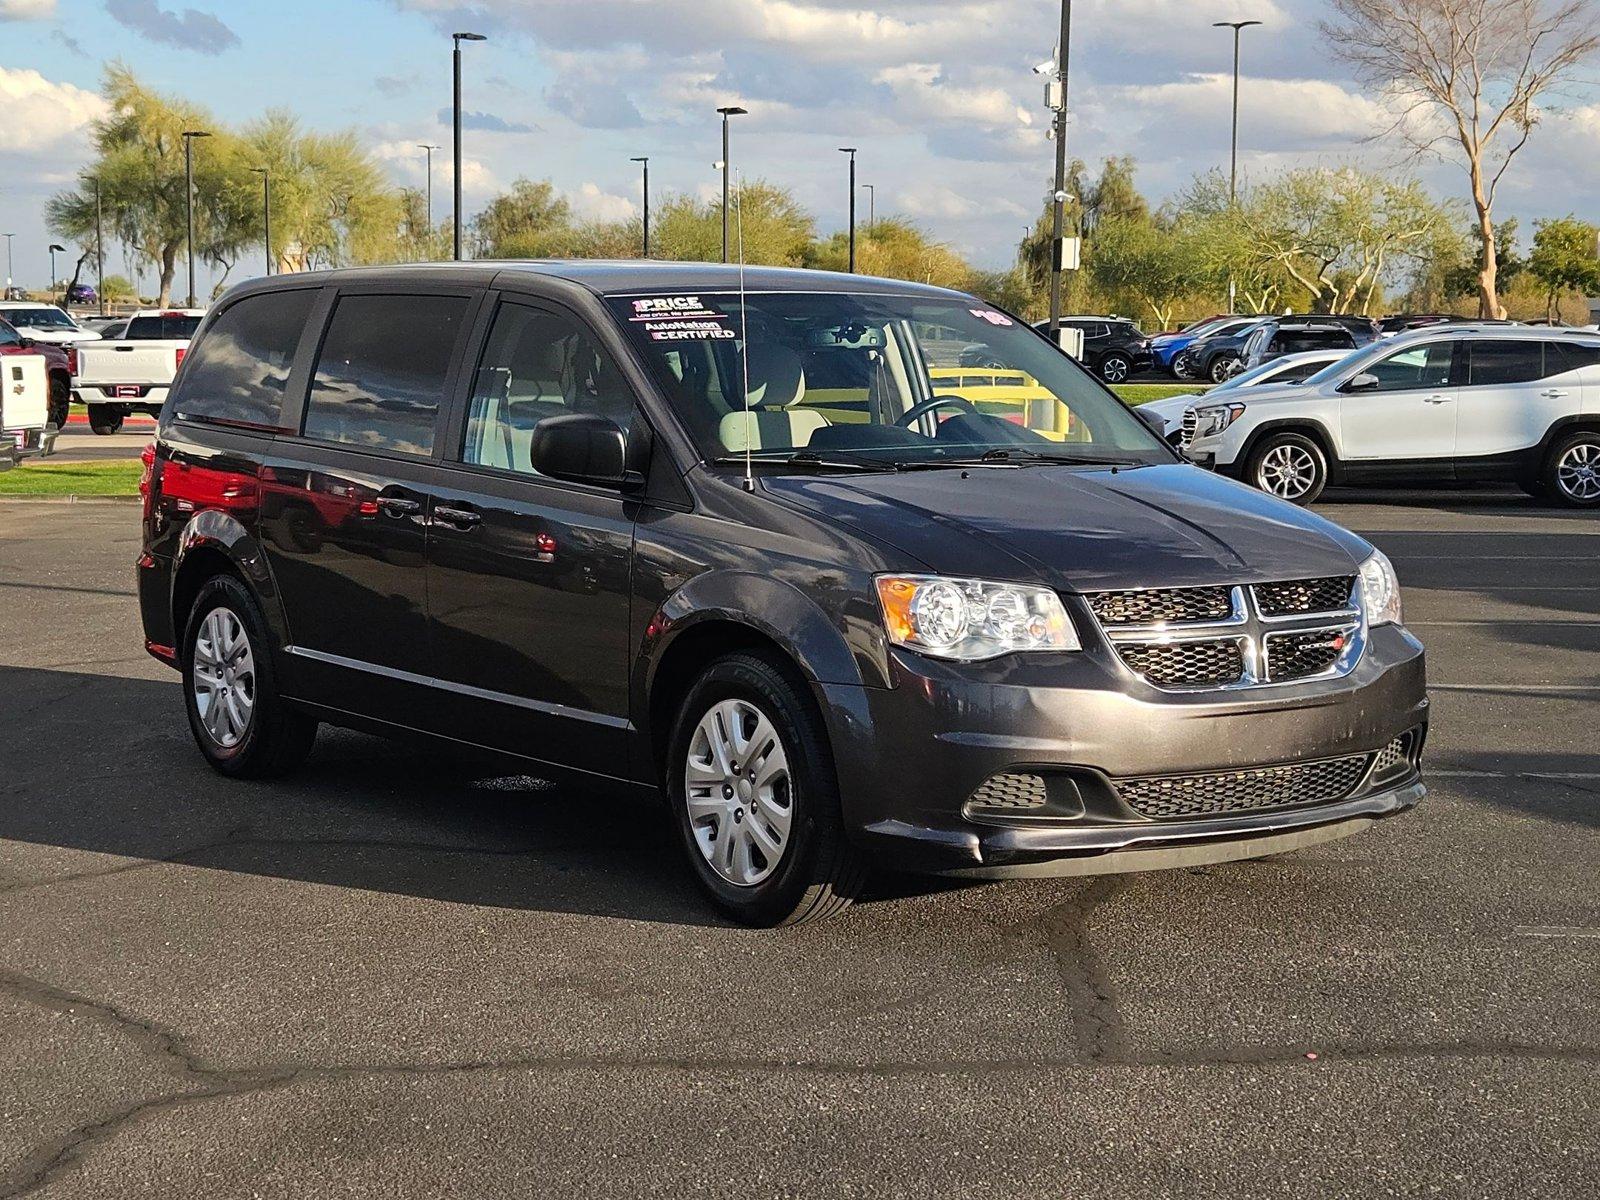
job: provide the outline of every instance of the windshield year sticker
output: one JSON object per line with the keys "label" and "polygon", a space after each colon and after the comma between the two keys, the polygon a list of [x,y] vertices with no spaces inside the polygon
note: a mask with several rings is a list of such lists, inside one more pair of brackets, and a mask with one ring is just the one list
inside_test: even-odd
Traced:
{"label": "windshield year sticker", "polygon": [[997,326],[1009,326],[1013,324],[1012,319],[997,311],[973,308],[969,310],[973,316],[977,317]]}
{"label": "windshield year sticker", "polygon": [[676,295],[636,299],[631,302],[634,312],[629,321],[641,323],[650,339],[657,342],[708,339],[729,340],[738,338],[729,317],[703,303],[698,295]]}

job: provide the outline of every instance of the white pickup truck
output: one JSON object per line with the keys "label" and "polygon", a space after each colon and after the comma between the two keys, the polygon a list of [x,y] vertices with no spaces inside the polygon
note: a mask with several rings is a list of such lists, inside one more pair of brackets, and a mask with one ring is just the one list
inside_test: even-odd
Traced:
{"label": "white pickup truck", "polygon": [[46,358],[36,354],[8,354],[0,358],[0,472],[18,464],[23,458],[52,454],[57,430],[49,421],[49,387]]}
{"label": "white pickup truck", "polygon": [[78,346],[78,365],[73,387],[77,398],[87,406],[90,425],[95,434],[115,434],[132,411],[158,414],[180,363],[205,310],[174,310],[144,310],[132,314],[118,335]]}

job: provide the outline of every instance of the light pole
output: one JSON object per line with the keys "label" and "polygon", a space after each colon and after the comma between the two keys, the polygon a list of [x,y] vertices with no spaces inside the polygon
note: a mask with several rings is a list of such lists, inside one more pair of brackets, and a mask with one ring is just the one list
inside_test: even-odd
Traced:
{"label": "light pole", "polygon": [[485,35],[468,32],[452,33],[453,45],[453,190],[453,258],[458,261],[462,259],[462,140],[461,69],[462,65],[461,46],[462,41],[480,42],[487,40]]}
{"label": "light pole", "polygon": [[432,239],[433,229],[432,220],[433,204],[432,200],[433,184],[432,157],[434,151],[440,148],[436,145],[428,144],[416,144],[425,151],[426,159],[426,223],[428,231],[428,257],[432,258]]}
{"label": "light pole", "polygon": [[263,187],[264,249],[265,251],[266,275],[270,277],[273,273],[273,265],[270,208],[270,169],[265,167],[251,168],[252,172],[262,175]]}
{"label": "light pole", "polygon": [[[1233,30],[1233,70],[1229,205],[1232,210],[1236,203],[1240,65],[1240,31],[1244,28],[1262,24],[1258,19],[1233,22],[1214,22],[1212,27],[1229,28]],[[1235,308],[1236,284],[1230,272],[1229,285],[1229,312],[1233,312]]]}
{"label": "light pole", "polygon": [[188,292],[186,308],[196,307],[195,280],[195,233],[193,165],[193,141],[197,138],[211,137],[210,132],[197,130],[184,130],[181,135],[183,140],[185,157],[187,231],[187,272]]}
{"label": "light pole", "polygon": [[1065,252],[1064,235],[1066,193],[1068,75],[1070,50],[1071,0],[1062,0],[1058,54],[1052,100],[1054,104],[1055,182],[1052,198],[1052,257],[1050,283],[1049,325],[1052,341],[1060,341],[1061,291]]}
{"label": "light pole", "polygon": [[649,176],[649,156],[640,156],[631,158],[630,161],[642,164],[642,192],[643,238],[642,257],[648,258],[650,253],[650,199]]}
{"label": "light pole", "polygon": [[722,261],[726,264],[729,260],[729,214],[731,169],[730,158],[729,118],[736,115],[746,115],[748,110],[738,106],[725,106],[717,109],[722,118],[721,130],[722,138],[722,158],[720,164],[723,173],[722,186]]}
{"label": "light pole", "polygon": [[103,317],[106,313],[106,301],[104,285],[103,224],[103,213],[100,181],[95,177],[94,182],[96,212],[95,221],[95,244],[97,267],[96,279],[99,312]]}
{"label": "light pole", "polygon": [[8,289],[12,286],[13,282],[13,256],[12,256],[14,233],[4,233],[7,243],[7,273],[6,284]]}
{"label": "light pole", "polygon": [[48,247],[50,259],[50,291],[53,296],[57,281],[55,262],[55,253],[58,251],[65,252],[66,248],[61,245],[51,243]]}
{"label": "light pole", "polygon": [[850,273],[856,273],[856,163],[857,147],[840,147],[839,152],[849,155],[849,234],[848,269]]}
{"label": "light pole", "polygon": [[869,218],[868,225],[869,229],[875,225],[875,185],[869,184],[862,184],[862,188],[868,192],[869,198]]}

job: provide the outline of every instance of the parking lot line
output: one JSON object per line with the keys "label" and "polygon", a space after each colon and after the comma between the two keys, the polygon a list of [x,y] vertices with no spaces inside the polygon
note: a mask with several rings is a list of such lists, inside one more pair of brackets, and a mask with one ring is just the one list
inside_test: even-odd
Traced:
{"label": "parking lot line", "polygon": [[1538,626],[1551,626],[1581,628],[1589,628],[1600,627],[1600,620],[1555,620],[1533,619],[1460,619],[1456,620],[1406,621],[1408,628],[1435,627],[1515,626],[1519,627]]}
{"label": "parking lot line", "polygon": [[1484,683],[1444,683],[1430,682],[1428,686],[1430,690],[1441,691],[1529,693],[1547,693],[1600,694],[1600,685]]}
{"label": "parking lot line", "polygon": [[1600,929],[1584,927],[1558,927],[1518,926],[1514,928],[1514,933],[1520,936],[1542,938],[1571,938],[1591,940],[1600,940]]}

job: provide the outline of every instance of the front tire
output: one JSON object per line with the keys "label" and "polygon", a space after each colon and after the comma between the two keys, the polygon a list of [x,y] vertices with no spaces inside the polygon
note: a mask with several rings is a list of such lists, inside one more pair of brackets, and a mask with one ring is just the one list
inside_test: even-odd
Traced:
{"label": "front tire", "polygon": [[1211,363],[1207,373],[1212,383],[1222,383],[1240,373],[1243,367],[1243,362],[1237,356],[1229,354],[1218,355]]}
{"label": "front tire", "polygon": [[1557,439],[1548,453],[1540,479],[1549,497],[1566,506],[1580,508],[1600,507],[1600,431],[1580,430]]}
{"label": "front tire", "polygon": [[1311,438],[1299,433],[1286,432],[1268,435],[1251,455],[1246,476],[1248,482],[1265,492],[1298,505],[1309,505],[1319,497],[1326,485],[1328,474],[1327,459],[1321,447]]}
{"label": "front tire", "polygon": [[691,867],[713,902],[734,920],[754,926],[788,925],[833,916],[849,906],[865,880],[865,863],[845,835],[834,765],[820,714],[804,689],[773,661],[754,654],[734,654],[715,661],[691,687],[677,719],[668,757],[666,787]]}
{"label": "front tire", "polygon": [[182,650],[182,673],[186,708],[195,742],[211,766],[224,775],[239,778],[265,778],[284,774],[300,764],[310,752],[316,736],[317,721],[288,706],[277,692],[270,640],[258,604],[240,581],[227,576],[217,576],[204,583],[189,614]]}
{"label": "front tire", "polygon": [[104,436],[115,434],[122,428],[125,418],[124,412],[118,406],[90,405],[88,411],[89,423],[94,434]]}
{"label": "front tire", "polygon": [[1098,370],[1101,378],[1107,383],[1121,383],[1126,381],[1131,373],[1131,362],[1127,356],[1116,352],[1105,354],[1099,363]]}

